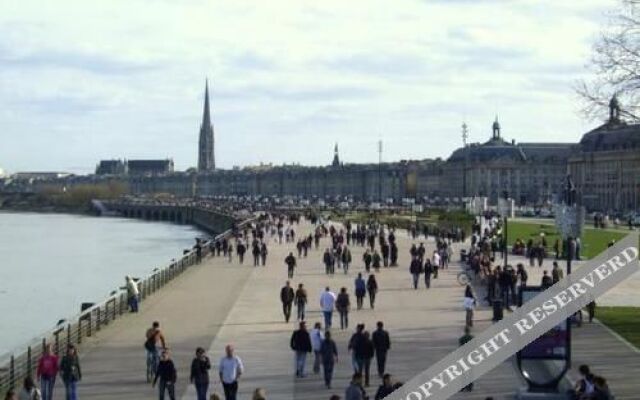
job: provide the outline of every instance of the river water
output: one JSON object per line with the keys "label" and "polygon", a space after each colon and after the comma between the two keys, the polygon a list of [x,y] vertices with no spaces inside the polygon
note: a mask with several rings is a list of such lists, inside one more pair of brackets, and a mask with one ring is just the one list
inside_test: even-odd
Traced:
{"label": "river water", "polygon": [[0,356],[51,328],[59,321],[78,313],[82,302],[98,302],[108,297],[111,291],[124,284],[124,275],[143,277],[155,268],[167,266],[171,259],[180,257],[183,249],[193,246],[195,237],[205,235],[191,226],[117,218],[103,218],[56,214],[22,213],[0,213],[0,326]]}

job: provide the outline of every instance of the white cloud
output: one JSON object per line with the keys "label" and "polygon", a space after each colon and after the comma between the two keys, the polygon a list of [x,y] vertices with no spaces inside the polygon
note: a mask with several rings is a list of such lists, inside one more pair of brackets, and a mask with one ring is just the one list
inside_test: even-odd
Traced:
{"label": "white cloud", "polygon": [[0,3],[0,116],[2,120],[0,159],[7,170],[66,169],[78,165],[90,170],[101,157],[173,157],[179,169],[195,165],[204,77],[212,80],[212,111],[216,133],[217,159],[223,167],[267,161],[326,165],[331,160],[334,141],[339,143],[345,161],[375,161],[375,141],[385,139],[385,160],[448,156],[459,144],[461,120],[469,121],[472,140],[485,140],[495,113],[499,113],[506,137],[524,141],[577,141],[588,125],[576,114],[572,83],[583,74],[592,41],[598,32],[605,12],[616,6],[617,0],[533,1],[432,0],[393,2],[379,0],[306,2],[298,1],[99,1],[63,0],[56,2],[25,1]]}

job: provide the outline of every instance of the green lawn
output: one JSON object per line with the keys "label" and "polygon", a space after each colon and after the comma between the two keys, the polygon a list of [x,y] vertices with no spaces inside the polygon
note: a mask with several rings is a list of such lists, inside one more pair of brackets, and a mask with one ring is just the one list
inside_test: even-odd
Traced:
{"label": "green lawn", "polygon": [[603,307],[597,306],[595,315],[599,320],[635,346],[635,347],[640,349],[640,307]]}
{"label": "green lawn", "polygon": [[[548,251],[552,252],[553,246],[559,235],[552,221],[547,224],[519,221],[508,221],[508,243],[511,247],[517,238],[521,239],[526,243],[530,237],[535,240],[539,239],[541,231],[545,234]],[[590,228],[584,228],[581,239],[582,245],[581,252],[581,257],[590,259],[596,256],[607,248],[608,243],[612,240],[618,241],[624,237],[625,233],[607,230]]]}

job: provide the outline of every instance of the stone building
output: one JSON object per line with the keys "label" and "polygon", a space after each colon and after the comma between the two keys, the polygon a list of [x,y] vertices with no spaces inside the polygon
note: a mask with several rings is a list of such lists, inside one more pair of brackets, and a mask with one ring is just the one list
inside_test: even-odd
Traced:
{"label": "stone building", "polygon": [[137,175],[146,175],[153,176],[166,174],[174,171],[174,163],[172,159],[150,159],[146,160],[127,160],[127,171],[128,175],[136,176]]}
{"label": "stone building", "polygon": [[509,142],[502,138],[500,125],[497,118],[492,126],[492,135],[487,142],[480,144],[471,144],[456,150],[441,168],[440,183],[436,191],[427,194],[443,197],[467,197],[478,196],[487,197],[494,205],[499,197],[506,195],[515,200],[517,204],[541,205],[551,201],[554,194],[561,190],[563,180],[567,172],[567,161],[571,151],[572,143],[517,143],[513,140]]}
{"label": "stone building", "polygon": [[640,212],[640,124],[634,124],[626,123],[620,116],[620,105],[615,95],[611,100],[609,106],[610,115],[608,121],[584,135],[569,160],[569,169],[578,193],[578,198],[589,211],[617,211],[622,212],[633,211]]}
{"label": "stone building", "polygon": [[126,163],[120,159],[114,159],[110,160],[101,160],[96,168],[95,175],[123,175],[127,173],[126,167]]}

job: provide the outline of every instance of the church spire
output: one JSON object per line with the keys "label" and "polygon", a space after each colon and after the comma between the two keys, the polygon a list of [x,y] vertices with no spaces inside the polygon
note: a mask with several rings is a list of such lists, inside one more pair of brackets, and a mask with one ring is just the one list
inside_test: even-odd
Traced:
{"label": "church spire", "polygon": [[209,126],[211,125],[210,114],[209,99],[208,84],[208,78],[206,79],[205,88],[205,95],[204,108],[203,113],[202,126]]}
{"label": "church spire", "polygon": [[205,85],[205,94],[203,115],[200,129],[198,153],[198,171],[204,172],[205,171],[211,171],[215,169],[214,140],[214,133],[211,121],[209,102],[208,80],[207,78]]}
{"label": "church spire", "polygon": [[334,149],[334,156],[332,164],[332,166],[338,166],[340,165],[338,149],[338,145],[336,142]]}

